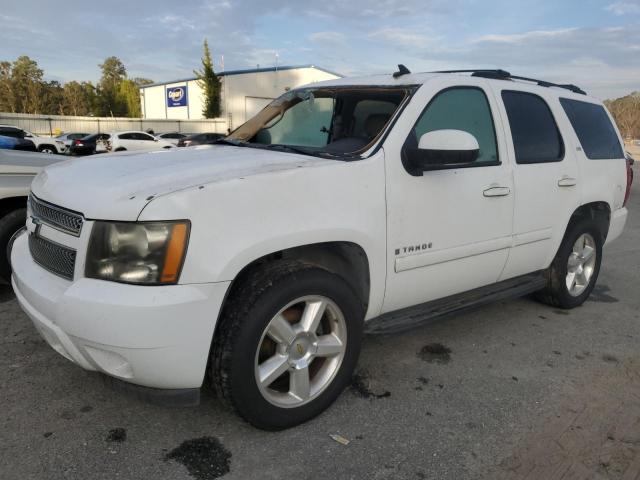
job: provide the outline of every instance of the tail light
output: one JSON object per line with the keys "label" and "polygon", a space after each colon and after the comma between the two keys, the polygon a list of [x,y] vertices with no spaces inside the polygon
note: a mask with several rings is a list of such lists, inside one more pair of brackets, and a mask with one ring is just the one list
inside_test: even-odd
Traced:
{"label": "tail light", "polygon": [[628,202],[630,195],[631,191],[631,187],[633,182],[634,175],[632,165],[633,161],[631,159],[627,159],[626,164],[627,162],[627,182],[625,195],[624,199],[623,206],[626,206]]}

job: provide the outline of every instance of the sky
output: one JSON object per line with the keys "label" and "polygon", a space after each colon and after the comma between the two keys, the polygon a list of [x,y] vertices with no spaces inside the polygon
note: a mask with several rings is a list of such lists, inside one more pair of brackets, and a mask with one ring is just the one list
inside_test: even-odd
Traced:
{"label": "sky", "polygon": [[308,2],[297,0],[104,0],[98,2],[72,0],[0,0],[0,60],[13,60],[20,55],[27,55],[36,60],[49,80],[97,80],[100,74],[98,65],[106,57],[115,55],[123,61],[130,77],[145,77],[159,82],[194,76],[192,71],[200,66],[203,39],[208,38],[217,71],[222,69],[221,56],[226,70],[260,66],[312,64],[349,76],[392,72],[400,62],[414,72],[461,68],[503,68],[511,73],[578,85],[600,99],[615,98],[640,89],[640,0],[325,0]]}

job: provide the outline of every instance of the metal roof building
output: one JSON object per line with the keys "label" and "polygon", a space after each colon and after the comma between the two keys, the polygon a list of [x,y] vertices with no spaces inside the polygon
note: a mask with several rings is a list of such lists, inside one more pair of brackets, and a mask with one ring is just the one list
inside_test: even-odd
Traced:
{"label": "metal roof building", "polygon": [[[339,78],[341,75],[313,65],[299,65],[228,71],[217,73],[221,81],[221,96],[222,118],[226,120],[228,128],[233,129],[240,125],[257,113],[272,100],[288,90],[304,84]],[[204,119],[202,112],[204,100],[202,90],[197,79],[194,77],[185,79],[147,85],[140,88],[141,109],[143,118],[150,119]]]}

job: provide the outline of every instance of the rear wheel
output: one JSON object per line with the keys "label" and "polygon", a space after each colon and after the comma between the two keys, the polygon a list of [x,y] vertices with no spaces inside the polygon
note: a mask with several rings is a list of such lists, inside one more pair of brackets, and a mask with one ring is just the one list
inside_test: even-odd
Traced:
{"label": "rear wheel", "polygon": [[126,151],[126,148],[122,147],[119,147],[115,149],[114,152]]}
{"label": "rear wheel", "polygon": [[538,292],[537,297],[543,302],[553,306],[570,309],[581,305],[591,293],[596,283],[600,268],[602,255],[603,237],[597,225],[589,220],[583,220],[575,223],[570,227],[552,264],[547,272],[548,284],[542,291]]}
{"label": "rear wheel", "polygon": [[292,427],[312,418],[330,406],[349,382],[358,358],[362,336],[363,310],[361,303],[349,285],[340,277],[323,269],[293,261],[280,261],[268,265],[249,277],[227,302],[214,341],[211,361],[214,385],[219,394],[245,419],[259,428],[274,430]]}

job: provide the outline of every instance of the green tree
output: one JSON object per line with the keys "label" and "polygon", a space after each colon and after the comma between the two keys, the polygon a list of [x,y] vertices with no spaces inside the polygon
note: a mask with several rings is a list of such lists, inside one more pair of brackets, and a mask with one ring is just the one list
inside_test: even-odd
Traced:
{"label": "green tree", "polygon": [[64,84],[63,89],[61,103],[62,101],[61,109],[65,115],[82,116],[93,114],[93,106],[95,99],[95,87],[89,82],[84,82],[80,83],[76,81],[71,81]]}
{"label": "green tree", "polygon": [[119,100],[126,108],[126,116],[137,118],[141,117],[141,108],[139,88],[135,81],[128,79],[123,79],[119,85],[118,96]]}
{"label": "green tree", "polygon": [[17,110],[17,105],[12,79],[12,64],[8,61],[0,61],[0,92],[3,92],[0,96],[0,111],[15,113]]}
{"label": "green tree", "polygon": [[114,56],[106,58],[103,63],[99,65],[102,72],[100,81],[98,85],[97,113],[102,116],[123,116],[127,114],[126,105],[119,94],[120,84],[126,77],[126,69],[121,60]]}
{"label": "green tree", "polygon": [[36,61],[27,56],[19,56],[13,63],[11,67],[11,85],[14,97],[16,111],[23,113],[40,113],[43,105],[42,98],[43,88],[43,70],[39,68]]}
{"label": "green tree", "polygon": [[220,95],[221,87],[219,78],[215,74],[211,57],[210,51],[207,40],[205,38],[203,48],[202,69],[194,71],[198,79],[199,84],[203,90],[204,94],[204,104],[202,113],[205,118],[214,118],[219,117],[221,113],[220,102]]}

